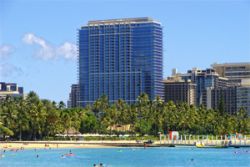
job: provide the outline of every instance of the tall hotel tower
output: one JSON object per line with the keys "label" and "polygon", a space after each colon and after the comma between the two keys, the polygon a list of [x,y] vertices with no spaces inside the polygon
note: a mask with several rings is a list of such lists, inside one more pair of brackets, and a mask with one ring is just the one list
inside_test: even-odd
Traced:
{"label": "tall hotel tower", "polygon": [[111,103],[119,99],[123,99],[129,104],[134,103],[139,95],[144,92],[148,94],[150,99],[153,100],[157,95],[162,97],[164,90],[162,81],[163,79],[163,70],[162,66],[163,61],[162,36],[162,27],[160,23],[150,18],[144,17],[142,18],[133,18],[117,19],[103,20],[89,21],[87,25],[82,27],[79,31],[79,55],[78,60],[80,97],[78,105],[83,106],[87,104],[91,104],[103,95],[106,95]]}

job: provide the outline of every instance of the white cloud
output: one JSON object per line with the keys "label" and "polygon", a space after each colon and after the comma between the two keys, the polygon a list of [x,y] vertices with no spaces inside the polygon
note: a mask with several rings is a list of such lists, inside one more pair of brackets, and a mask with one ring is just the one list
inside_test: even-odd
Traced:
{"label": "white cloud", "polygon": [[73,44],[68,42],[65,42],[65,43],[57,48],[57,51],[58,55],[62,55],[64,58],[69,59],[76,59],[77,53],[77,49],[76,45]]}
{"label": "white cloud", "polygon": [[2,63],[1,65],[0,63],[0,81],[2,78],[6,78],[12,76],[19,76],[23,74],[23,70],[21,68],[11,64],[6,63]]}
{"label": "white cloud", "polygon": [[34,35],[35,34],[29,33],[24,35],[23,40],[24,42],[31,45],[35,44],[39,46],[40,47],[37,53],[36,52],[36,56],[42,59],[46,59],[44,60],[55,58],[56,56],[55,52],[52,46],[51,46],[43,39]]}
{"label": "white cloud", "polygon": [[13,47],[9,45],[0,45],[0,58],[3,58],[9,56],[13,51]]}
{"label": "white cloud", "polygon": [[37,45],[39,48],[37,52],[35,54],[37,57],[42,59],[45,60],[53,59],[63,57],[61,58],[70,59],[75,59],[76,57],[77,49],[76,45],[69,42],[65,42],[65,43],[59,46],[53,46],[47,42],[47,41],[40,37],[39,37],[32,33],[28,33],[24,35],[23,40],[26,44],[33,45]]}

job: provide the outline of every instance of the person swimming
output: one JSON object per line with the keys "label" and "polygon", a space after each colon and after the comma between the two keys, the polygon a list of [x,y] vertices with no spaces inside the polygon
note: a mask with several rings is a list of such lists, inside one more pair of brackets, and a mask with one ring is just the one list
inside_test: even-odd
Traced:
{"label": "person swimming", "polygon": [[69,157],[75,156],[75,153],[74,155],[71,151],[70,153],[64,154],[64,156]]}
{"label": "person swimming", "polygon": [[5,157],[5,155],[4,154],[0,154],[0,159]]}
{"label": "person swimming", "polygon": [[93,164],[93,167],[104,167],[103,163],[98,164],[100,165]]}

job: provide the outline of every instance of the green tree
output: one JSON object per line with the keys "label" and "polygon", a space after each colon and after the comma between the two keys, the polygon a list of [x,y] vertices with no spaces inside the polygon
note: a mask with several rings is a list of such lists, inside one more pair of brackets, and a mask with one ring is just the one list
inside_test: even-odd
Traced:
{"label": "green tree", "polygon": [[243,133],[244,134],[248,132],[249,132],[248,121],[249,121],[248,117],[247,112],[244,108],[240,108],[240,109],[237,113],[236,115],[237,125],[236,124],[237,128],[237,132]]}

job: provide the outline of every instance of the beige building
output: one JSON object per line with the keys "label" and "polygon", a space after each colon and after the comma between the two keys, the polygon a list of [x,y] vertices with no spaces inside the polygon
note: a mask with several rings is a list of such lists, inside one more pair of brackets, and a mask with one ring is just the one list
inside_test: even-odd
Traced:
{"label": "beige building", "polygon": [[8,96],[16,97],[21,96],[23,96],[23,87],[17,87],[19,86],[15,83],[10,83],[0,82],[0,99],[3,99],[7,97]]}
{"label": "beige building", "polygon": [[216,64],[216,63],[211,65],[214,70],[222,77],[226,77],[227,78],[234,83],[238,85],[240,85],[243,78],[244,79],[250,78],[250,62],[245,62],[243,63],[232,63]]}

